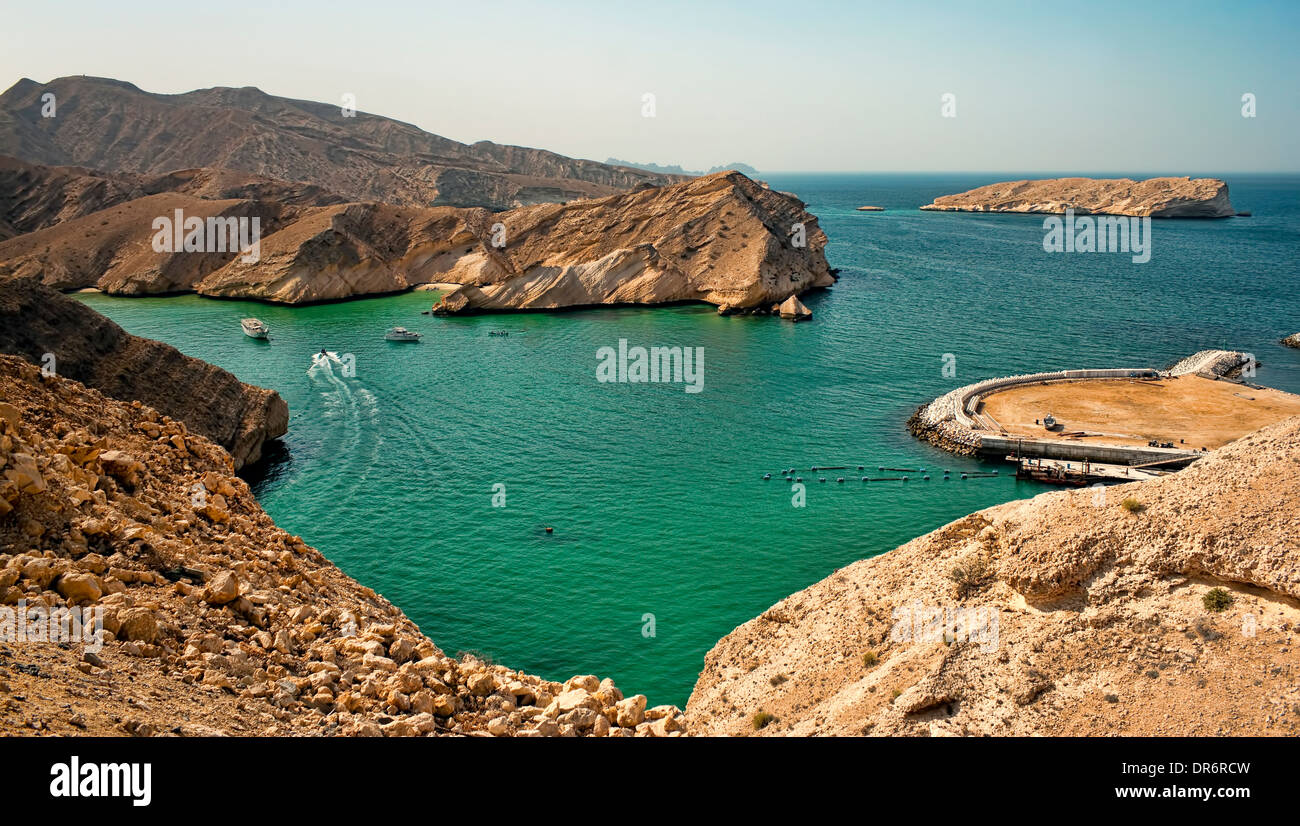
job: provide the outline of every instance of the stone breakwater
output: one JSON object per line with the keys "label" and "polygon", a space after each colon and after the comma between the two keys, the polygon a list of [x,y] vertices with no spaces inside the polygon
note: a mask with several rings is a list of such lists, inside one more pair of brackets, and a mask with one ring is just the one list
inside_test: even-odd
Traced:
{"label": "stone breakwater", "polygon": [[1251,355],[1243,352],[1209,349],[1200,351],[1177,362],[1164,373],[1169,376],[1176,376],[1194,374],[1212,378],[1236,376],[1251,359]]}
{"label": "stone breakwater", "polygon": [[989,379],[955,389],[919,408],[907,421],[908,430],[917,438],[959,455],[975,455],[982,446],[981,432],[991,434],[995,424],[979,412],[982,399],[989,394],[1017,386],[1069,380],[1168,376],[1198,374],[1216,377],[1233,375],[1251,358],[1248,354],[1236,351],[1203,350],[1179,361],[1166,371],[1157,371],[1151,368],[1119,368],[1044,372]]}
{"label": "stone breakwater", "polygon": [[581,674],[559,683],[470,656],[448,657],[389,601],[345,575],[314,549],[274,525],[243,480],[230,474],[230,456],[218,445],[146,404],[116,400],[73,380],[43,375],[36,367],[16,357],[0,356],[0,607],[103,609],[102,646],[61,645],[42,639],[0,639],[0,735],[269,735],[680,736],[682,713],[672,705],[648,708],[645,695],[626,696],[609,680]]}

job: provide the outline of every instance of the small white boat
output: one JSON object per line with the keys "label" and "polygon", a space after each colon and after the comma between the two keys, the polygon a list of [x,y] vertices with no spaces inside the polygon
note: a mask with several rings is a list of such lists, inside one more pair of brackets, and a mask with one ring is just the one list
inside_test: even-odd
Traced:
{"label": "small white boat", "polygon": [[246,318],[241,320],[241,325],[245,334],[256,339],[269,339],[269,327],[263,322],[255,318]]}
{"label": "small white boat", "polygon": [[389,329],[385,335],[385,339],[390,341],[409,342],[418,342],[421,338],[421,334],[411,331],[399,326]]}

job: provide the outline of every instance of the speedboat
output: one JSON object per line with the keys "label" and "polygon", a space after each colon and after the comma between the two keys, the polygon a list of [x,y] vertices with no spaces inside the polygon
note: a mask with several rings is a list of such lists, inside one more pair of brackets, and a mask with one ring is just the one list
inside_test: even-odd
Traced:
{"label": "speedboat", "polygon": [[421,338],[421,334],[411,331],[399,326],[388,330],[385,336],[385,340],[403,342],[418,342]]}
{"label": "speedboat", "polygon": [[244,332],[247,336],[257,339],[269,339],[269,327],[263,322],[255,318],[246,318],[241,320],[241,325]]}

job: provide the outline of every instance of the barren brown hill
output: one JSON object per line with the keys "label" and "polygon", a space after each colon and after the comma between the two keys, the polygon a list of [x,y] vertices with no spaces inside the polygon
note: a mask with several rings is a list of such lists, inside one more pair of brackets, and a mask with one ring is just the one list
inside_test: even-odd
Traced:
{"label": "barren brown hill", "polygon": [[315,209],[262,241],[260,261],[246,264],[234,257],[196,284],[197,291],[208,296],[253,298],[286,303],[301,303],[399,291],[420,284],[451,278],[453,269],[469,270],[471,261],[485,254],[492,214],[484,210],[445,207],[419,208],[370,203],[353,204]]}
{"label": "barren brown hill", "polygon": [[0,611],[102,611],[103,636],[59,643],[36,638],[0,642],[0,735],[198,736],[323,735],[675,736],[681,733],[680,711],[668,706],[647,709],[644,695],[625,697],[611,681],[584,674],[559,683],[475,659],[446,657],[400,610],[332,565],[317,551],[272,524],[221,448],[147,405],[122,403],[69,379],[41,376],[37,368],[14,357],[0,358]]}
{"label": "barren brown hill", "polygon": [[7,156],[0,156],[0,241],[17,235],[42,229],[150,195],[170,192],[214,200],[265,200],[288,206],[317,206],[344,202],[343,198],[311,184],[291,183],[231,170],[197,169],[180,170],[156,176],[106,173],[80,167],[52,167],[29,163]]}
{"label": "barren brown hill", "polygon": [[[523,204],[601,196],[643,185],[663,185],[681,178],[561,156],[547,151],[482,142],[469,145],[434,135],[406,123],[361,112],[346,117],[340,105],[278,98],[254,88],[211,88],[175,95],[151,94],[123,81],[75,75],[42,84],[23,78],[0,97],[0,152],[31,162],[50,165],[80,165],[115,173],[162,174],[172,170],[203,167],[236,170],[287,181],[306,181],[356,201],[381,201],[407,206],[455,205],[506,209]],[[43,94],[55,94],[55,117],[42,117]]]}
{"label": "barren brown hill", "polygon": [[179,209],[184,218],[258,218],[264,236],[298,215],[299,211],[276,202],[239,199],[211,200],[173,192],[166,192],[126,201],[100,211],[0,242],[0,277],[36,277],[49,286],[62,290],[96,287],[115,294],[142,295],[190,291],[199,280],[237,256],[240,252],[156,252],[151,244],[156,233],[153,222],[161,216],[172,220]]}
{"label": "barren brown hill", "polygon": [[266,442],[279,437],[287,431],[288,407],[275,391],[247,385],[223,369],[183,354],[166,344],[133,336],[90,308],[31,279],[0,279],[0,353],[12,354],[86,384],[110,396],[128,402],[138,400],[188,424],[189,428],[228,449],[236,469],[259,460]]}
{"label": "barren brown hill", "polygon": [[1216,218],[1233,216],[1235,212],[1229,200],[1227,185],[1222,180],[1166,177],[1136,181],[1129,179],[1098,179],[1076,177],[995,183],[957,194],[937,197],[932,204],[922,206],[921,210],[1060,214],[1071,208],[1075,213],[1176,218]]}
{"label": "barren brown hill", "polygon": [[1106,489],[1050,492],[975,513],[878,557],[855,563],[779,603],[725,637],[709,653],[686,710],[691,734],[1056,735],[1297,735],[1300,731],[1300,485],[1300,418],[1291,418],[1242,438],[1173,476]]}

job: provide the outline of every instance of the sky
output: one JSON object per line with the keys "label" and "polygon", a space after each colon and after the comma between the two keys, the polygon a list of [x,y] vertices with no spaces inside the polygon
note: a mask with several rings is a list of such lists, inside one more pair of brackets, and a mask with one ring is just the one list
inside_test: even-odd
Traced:
{"label": "sky", "polygon": [[[0,1],[0,88],[26,77],[43,82],[74,73],[114,77],[153,92],[174,93],[212,86],[255,86],[274,95],[338,103],[351,93],[359,110],[403,120],[448,138],[535,146],[577,157],[677,164],[692,170],[742,161],[764,171],[1037,171],[1210,173],[1300,170],[1300,46],[1300,1],[1272,2],[997,2],[706,2],[515,2],[511,0],[316,2],[171,2],[79,0]],[[1254,95],[1255,117],[1242,117],[1245,94]]]}

